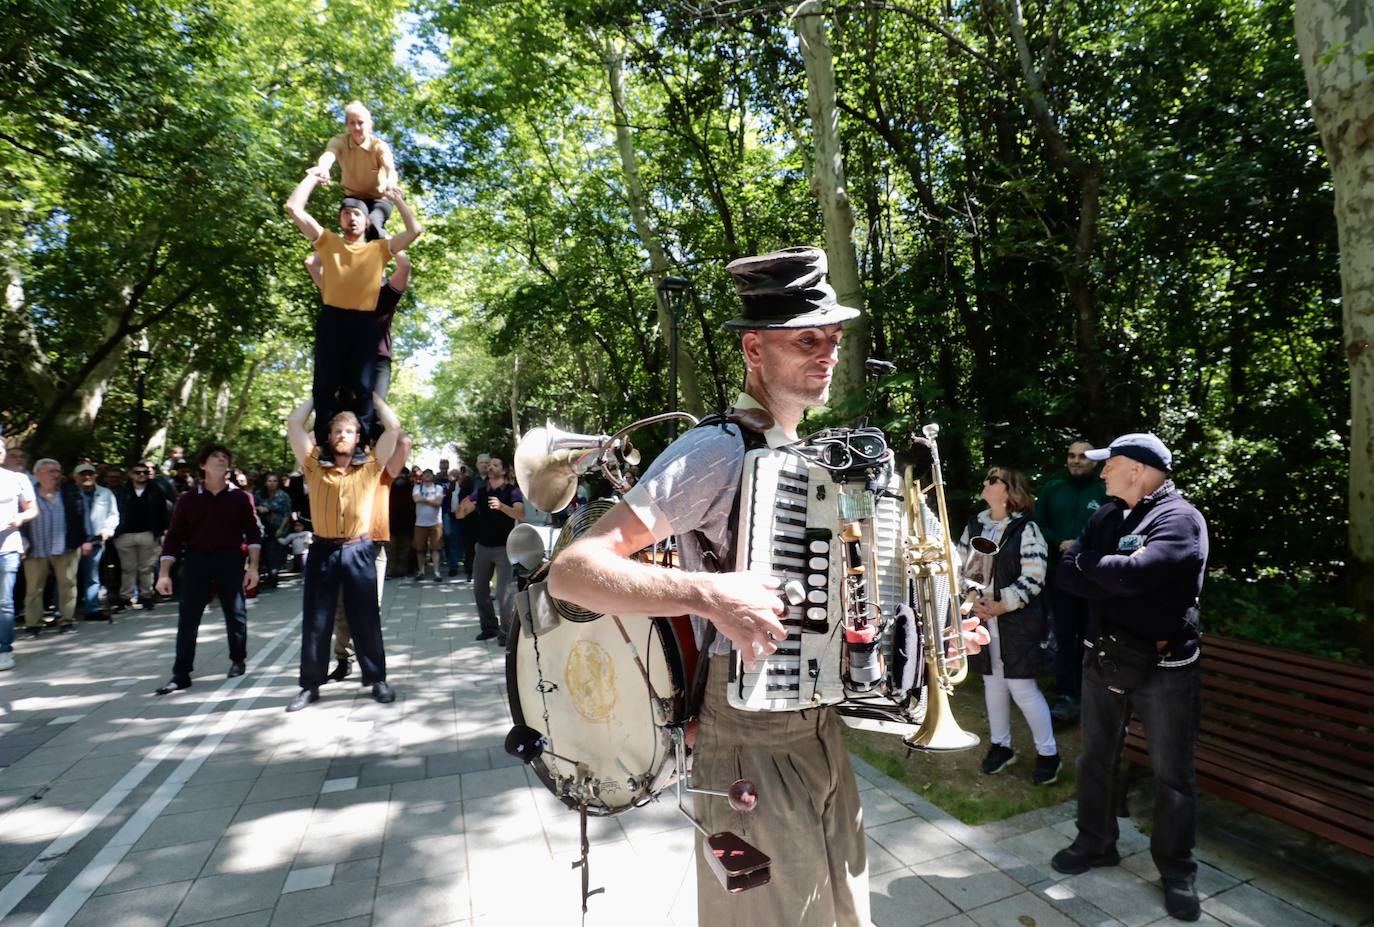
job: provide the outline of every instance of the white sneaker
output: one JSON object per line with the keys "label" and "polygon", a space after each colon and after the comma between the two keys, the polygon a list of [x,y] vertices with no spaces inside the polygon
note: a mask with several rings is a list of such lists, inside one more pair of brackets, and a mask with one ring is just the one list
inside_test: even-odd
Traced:
{"label": "white sneaker", "polygon": [[12,652],[4,652],[0,654],[0,671],[12,670],[15,665],[14,657]]}

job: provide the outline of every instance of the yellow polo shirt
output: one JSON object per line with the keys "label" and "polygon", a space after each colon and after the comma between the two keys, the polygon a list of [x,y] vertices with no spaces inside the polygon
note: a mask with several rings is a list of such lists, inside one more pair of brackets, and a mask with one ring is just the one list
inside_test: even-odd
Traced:
{"label": "yellow polo shirt", "polygon": [[372,525],[373,504],[384,465],[370,454],[365,463],[344,468],[322,466],[316,455],[312,454],[302,462],[302,475],[307,482],[313,531],[320,537],[339,539],[355,538],[368,533]]}
{"label": "yellow polo shirt", "polygon": [[331,138],[326,150],[333,153],[340,168],[342,185],[348,195],[368,199],[380,199],[383,193],[380,175],[384,167],[386,156],[390,154],[389,145],[372,134],[361,147],[352,140],[351,133],[345,132]]}
{"label": "yellow polo shirt", "polygon": [[336,233],[325,229],[313,244],[322,262],[323,280],[323,300],[326,305],[348,310],[373,311],[376,306],[386,265],[392,255],[387,239],[350,243]]}

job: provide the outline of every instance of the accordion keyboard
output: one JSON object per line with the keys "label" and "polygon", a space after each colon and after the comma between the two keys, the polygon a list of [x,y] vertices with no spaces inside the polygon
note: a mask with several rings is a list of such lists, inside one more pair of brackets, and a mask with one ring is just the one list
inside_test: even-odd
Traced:
{"label": "accordion keyboard", "polygon": [[748,672],[738,652],[733,659],[728,701],[736,708],[754,711],[789,711],[840,703],[849,697],[842,682],[843,608],[844,546],[839,537],[844,523],[861,523],[864,543],[874,550],[877,570],[875,596],[885,615],[892,616],[897,603],[904,601],[905,571],[900,557],[903,507],[898,493],[880,494],[876,500],[861,483],[834,483],[828,471],[798,454],[779,450],[755,450],[746,454],[737,536],[736,569],[770,574],[784,584],[800,583],[805,601],[788,605],[782,621],[789,636]]}

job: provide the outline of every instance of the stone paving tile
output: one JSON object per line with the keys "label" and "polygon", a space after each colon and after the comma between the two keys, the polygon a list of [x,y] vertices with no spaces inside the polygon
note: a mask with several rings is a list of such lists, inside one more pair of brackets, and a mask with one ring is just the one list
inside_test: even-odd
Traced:
{"label": "stone paving tile", "polygon": [[916,820],[908,820],[866,829],[867,836],[879,843],[905,865],[911,864],[951,854],[962,849],[961,845],[929,822]]}
{"label": "stone paving tile", "polygon": [[1059,882],[1057,888],[1086,901],[1129,927],[1138,927],[1156,919],[1163,905],[1163,894],[1160,888],[1152,886],[1134,874],[1118,866],[1094,869],[1084,873],[1068,877]]}
{"label": "stone paving tile", "polygon": [[1301,910],[1283,899],[1267,893],[1249,884],[1241,884],[1203,901],[1202,906],[1206,913],[1233,927],[1270,927],[1275,924],[1287,927],[1318,927],[1325,922]]}
{"label": "stone paving tile", "polygon": [[[408,806],[403,803],[396,803],[391,806],[386,827],[386,839],[388,843],[395,841],[400,842],[422,838],[466,832],[463,803],[458,802],[444,803],[431,803]],[[535,827],[539,826],[536,818]]]}
{"label": "stone paving tile", "polygon": [[194,843],[171,845],[150,850],[128,853],[100,885],[96,894],[123,892],[159,884],[192,880],[199,876],[216,844],[212,839]]}
{"label": "stone paving tile", "polygon": [[1002,873],[969,849],[946,856],[913,864],[910,869],[961,910],[966,911],[1020,892],[1022,886]]}
{"label": "stone paving tile", "polygon": [[192,881],[181,881],[95,897],[88,901],[70,922],[70,927],[164,927],[192,887]]}
{"label": "stone paving tile", "polygon": [[426,759],[427,776],[440,777],[486,770],[492,768],[490,751],[486,749],[461,749],[456,751],[428,755]]}
{"label": "stone paving tile", "polygon": [[870,878],[872,916],[877,927],[919,927],[959,913],[957,908],[911,870],[903,868]]}
{"label": "stone paving tile", "polygon": [[967,916],[979,927],[1025,927],[1028,923],[1037,927],[1076,927],[1076,922],[1032,892],[1024,891],[969,911]]}
{"label": "stone paving tile", "polygon": [[866,829],[914,817],[914,813],[911,809],[883,791],[876,789],[871,789],[860,793],[864,824]]}
{"label": "stone paving tile", "polygon": [[225,807],[177,814],[163,815],[156,819],[134,846],[135,851],[147,850],[205,840],[218,840],[238,812],[237,808]]}
{"label": "stone paving tile", "polygon": [[257,780],[245,800],[248,803],[263,802],[305,796],[313,797],[318,795],[326,776],[326,770],[279,775],[271,772],[266,773]]}
{"label": "stone paving tile", "polygon": [[408,756],[381,760],[364,765],[358,773],[360,787],[389,784],[421,779],[425,777],[425,757]]}
{"label": "stone paving tile", "polygon": [[464,873],[378,888],[374,902],[372,922],[373,927],[439,927],[456,923],[468,918],[471,912],[468,878]]}
{"label": "stone paving tile", "polygon": [[270,924],[288,927],[308,927],[371,913],[376,889],[375,864],[369,868],[367,864],[345,864],[335,867],[333,884],[283,895],[277,904]]}
{"label": "stone paving tile", "polygon": [[383,850],[380,884],[387,886],[426,879],[439,879],[457,872],[467,871],[467,838],[462,834],[448,834],[412,840],[388,840]]}
{"label": "stone paving tile", "polygon": [[206,876],[195,881],[170,923],[170,927],[180,927],[209,920],[275,908],[287,873],[285,867],[261,872]]}
{"label": "stone paving tile", "polygon": [[255,780],[242,779],[238,780],[198,785],[185,785],[164,810],[164,814],[173,814],[194,811],[200,811],[224,807],[237,807],[243,803],[252,789]]}
{"label": "stone paving tile", "polygon": [[464,801],[496,796],[513,791],[530,788],[530,781],[522,767],[513,767],[470,773],[462,775],[462,797]]}

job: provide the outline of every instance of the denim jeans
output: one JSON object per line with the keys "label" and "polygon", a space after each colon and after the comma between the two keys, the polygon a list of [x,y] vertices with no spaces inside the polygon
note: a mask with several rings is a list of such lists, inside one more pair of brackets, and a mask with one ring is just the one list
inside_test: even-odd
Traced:
{"label": "denim jeans", "polygon": [[0,652],[11,652],[15,634],[15,613],[13,597],[16,578],[19,570],[21,554],[16,551],[0,553]]}
{"label": "denim jeans", "polygon": [[86,616],[96,615],[100,610],[100,602],[99,595],[101,587],[100,569],[103,557],[104,543],[97,542],[92,545],[92,552],[88,555],[83,555],[79,561],[77,586],[79,602]]}
{"label": "denim jeans", "polygon": [[443,515],[444,547],[446,565],[450,571],[455,571],[462,561],[464,550],[462,532],[462,522],[452,516],[451,511],[445,511]]}
{"label": "denim jeans", "polygon": [[1195,840],[1197,796],[1195,769],[1195,748],[1200,716],[1200,660],[1183,667],[1155,670],[1137,690],[1125,696],[1107,688],[1091,654],[1084,658],[1081,712],[1082,739],[1078,770],[1077,846],[1089,853],[1098,855],[1114,845],[1119,833],[1114,807],[1120,758],[1127,722],[1132,710],[1144,725],[1155,782],[1155,802],[1151,848],[1153,859],[1163,879],[1192,879],[1198,867],[1192,853]]}

